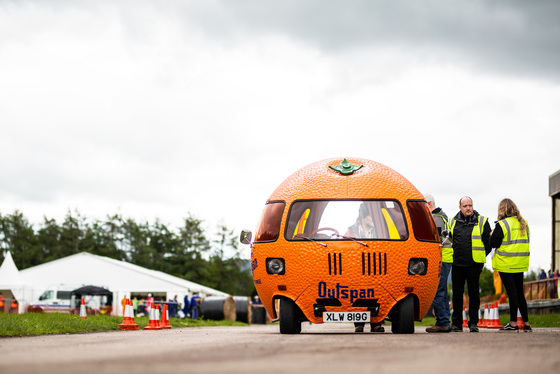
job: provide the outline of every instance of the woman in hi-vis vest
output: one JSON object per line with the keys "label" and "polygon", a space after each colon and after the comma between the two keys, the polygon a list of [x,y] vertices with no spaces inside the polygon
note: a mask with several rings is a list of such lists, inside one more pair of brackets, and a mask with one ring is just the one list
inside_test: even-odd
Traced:
{"label": "woman in hi-vis vest", "polygon": [[[532,331],[531,327],[528,322],[528,317],[527,304],[523,290],[523,273],[529,270],[529,251],[530,231],[527,221],[523,219],[515,203],[510,198],[505,198],[499,203],[498,210],[498,220],[490,238],[490,244],[495,250],[492,262],[493,269],[498,271],[509,298],[510,322],[504,326],[501,330],[506,331],[519,331],[522,327],[525,332]],[[523,326],[518,326],[517,321],[517,313],[519,309],[523,322]]]}

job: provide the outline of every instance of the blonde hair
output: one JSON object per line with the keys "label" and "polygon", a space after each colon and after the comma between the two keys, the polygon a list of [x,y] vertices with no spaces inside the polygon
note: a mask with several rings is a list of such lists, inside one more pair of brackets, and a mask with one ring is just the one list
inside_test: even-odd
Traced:
{"label": "blonde hair", "polygon": [[508,198],[504,198],[499,204],[498,209],[498,220],[501,220],[505,218],[512,217],[517,218],[520,224],[521,228],[521,235],[525,234],[527,227],[527,223],[520,214],[519,210],[516,205],[512,200]]}

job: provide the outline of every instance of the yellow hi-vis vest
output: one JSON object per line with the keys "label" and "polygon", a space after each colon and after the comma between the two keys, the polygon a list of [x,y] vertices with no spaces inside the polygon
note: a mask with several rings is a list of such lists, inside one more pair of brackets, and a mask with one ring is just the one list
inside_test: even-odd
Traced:
{"label": "yellow hi-vis vest", "polygon": [[501,246],[495,250],[492,262],[493,269],[501,272],[510,273],[527,272],[529,267],[529,258],[530,254],[529,250],[530,234],[528,225],[525,233],[521,236],[521,227],[518,219],[514,217],[509,217],[497,222],[502,228],[504,236]]}
{"label": "yellow hi-vis vest", "polygon": [[[486,254],[484,244],[482,240],[482,231],[488,219],[486,217],[479,215],[477,225],[474,226],[471,234],[472,248],[472,257],[474,262],[481,263],[486,263]],[[453,232],[456,222],[456,220],[453,218],[451,222],[451,233],[453,236]]]}
{"label": "yellow hi-vis vest", "polygon": [[[449,263],[453,263],[453,252],[452,243],[448,237],[446,241],[445,238],[442,243],[442,262]],[[435,220],[436,216],[438,218],[443,222],[443,230],[449,230],[449,225],[447,221],[443,215],[437,214],[433,214]]]}

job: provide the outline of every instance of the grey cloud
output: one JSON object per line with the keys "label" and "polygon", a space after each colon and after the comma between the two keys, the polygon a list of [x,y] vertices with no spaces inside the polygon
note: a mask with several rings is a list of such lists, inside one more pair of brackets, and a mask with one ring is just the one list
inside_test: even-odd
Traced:
{"label": "grey cloud", "polygon": [[233,1],[219,1],[220,7],[190,7],[181,14],[204,31],[216,37],[244,39],[260,35],[281,34],[313,45],[328,53],[338,53],[353,49],[389,47],[404,49],[417,58],[462,64],[505,74],[547,78],[558,80],[560,76],[560,2],[553,0],[535,2],[499,0],[451,1],[359,0],[337,1],[330,0],[290,1],[277,1],[255,0]]}
{"label": "grey cloud", "polygon": [[[560,80],[560,2],[556,0],[525,1],[521,0],[416,0],[247,0],[187,1],[179,0],[159,2],[149,0],[119,1],[84,1],[55,0],[34,2],[38,5],[56,11],[63,9],[86,9],[90,11],[104,13],[111,9],[121,21],[124,31],[130,39],[147,38],[152,31],[145,22],[148,15],[160,14],[162,20],[175,21],[184,26],[184,32],[199,32],[225,45],[268,35],[282,35],[320,49],[325,53],[335,54],[357,49],[393,48],[403,50],[415,60],[434,61],[486,70],[495,73],[534,78]],[[32,2],[7,1],[3,4],[28,4]]]}

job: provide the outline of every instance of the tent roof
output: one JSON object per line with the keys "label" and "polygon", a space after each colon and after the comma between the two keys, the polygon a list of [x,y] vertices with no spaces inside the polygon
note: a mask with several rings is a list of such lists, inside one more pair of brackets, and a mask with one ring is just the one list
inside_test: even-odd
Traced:
{"label": "tent roof", "polygon": [[19,272],[14,262],[10,251],[7,251],[3,262],[0,268],[0,289],[9,289],[13,287],[21,287],[22,283]]}
{"label": "tent roof", "polygon": [[44,287],[53,284],[82,285],[93,284],[105,287],[113,292],[117,291],[140,292],[197,292],[207,295],[227,295],[226,293],[158,271],[148,269],[129,263],[91,254],[86,252],[76,254],[26,269],[20,271],[21,280],[26,284]]}
{"label": "tent roof", "polygon": [[112,297],[112,292],[105,288],[89,285],[91,286],[84,286],[74,290],[70,293],[80,296],[85,295],[107,295],[111,295]]}

